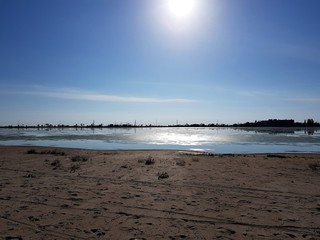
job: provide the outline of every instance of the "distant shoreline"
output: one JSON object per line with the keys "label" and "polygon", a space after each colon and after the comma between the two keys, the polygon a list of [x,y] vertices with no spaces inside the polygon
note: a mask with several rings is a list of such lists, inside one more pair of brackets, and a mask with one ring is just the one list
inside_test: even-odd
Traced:
{"label": "distant shoreline", "polygon": [[148,128],[153,127],[151,128],[180,127],[217,127],[250,128],[310,128],[320,128],[320,123],[316,122],[312,119],[305,120],[304,122],[296,122],[292,119],[286,119],[282,120],[278,119],[271,119],[259,121],[242,123],[230,124],[215,124],[211,123],[207,124],[202,123],[184,124],[167,125],[149,124],[132,124],[128,123],[122,124],[110,124],[106,125],[102,124],[95,124],[93,123],[89,125],[83,124],[78,124],[70,125],[60,124],[56,125],[47,123],[48,124],[26,125],[22,124],[14,125],[10,125],[0,126],[0,128],[36,128],[40,129],[47,128],[45,129],[52,128]]}
{"label": "distant shoreline", "polygon": [[225,128],[246,129],[295,129],[299,130],[310,129],[320,129],[320,126],[284,126],[280,127],[266,126],[245,126],[223,125],[215,126],[207,125],[203,126],[199,125],[200,126],[188,125],[169,125],[157,126],[153,125],[149,126],[81,126],[83,127],[77,126],[72,126],[68,125],[60,126],[31,126],[27,125],[25,126],[0,126],[0,129],[93,129],[91,128],[99,129],[103,129],[107,128],[111,129],[116,128],[130,129],[139,128]]}

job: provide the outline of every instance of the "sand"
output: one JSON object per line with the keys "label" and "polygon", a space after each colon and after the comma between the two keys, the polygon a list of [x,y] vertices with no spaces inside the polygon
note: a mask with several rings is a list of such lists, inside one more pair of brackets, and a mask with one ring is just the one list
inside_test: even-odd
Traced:
{"label": "sand", "polygon": [[207,155],[189,152],[173,151],[103,151],[72,149],[29,147],[0,147],[0,238],[5,239],[227,239],[320,239],[320,155],[312,154]]}

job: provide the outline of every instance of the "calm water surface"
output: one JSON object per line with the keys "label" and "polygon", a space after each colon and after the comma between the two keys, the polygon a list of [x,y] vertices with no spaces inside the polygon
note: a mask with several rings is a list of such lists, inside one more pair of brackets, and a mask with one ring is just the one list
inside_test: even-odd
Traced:
{"label": "calm water surface", "polygon": [[273,153],[296,152],[320,152],[320,129],[310,129],[306,130],[302,129],[268,128],[251,129],[229,128],[192,128],[184,127],[182,128],[132,128],[128,129],[118,128],[104,128],[100,129],[96,128],[92,129],[88,128],[82,129],[69,128],[59,129],[0,129],[0,145],[42,146],[65,147],[108,150],[121,149],[166,149],[189,150],[198,150],[216,153]]}

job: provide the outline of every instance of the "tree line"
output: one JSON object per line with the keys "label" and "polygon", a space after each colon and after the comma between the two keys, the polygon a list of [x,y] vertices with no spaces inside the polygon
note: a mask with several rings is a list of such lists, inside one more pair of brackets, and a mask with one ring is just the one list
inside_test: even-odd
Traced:
{"label": "tree line", "polygon": [[39,129],[62,128],[132,128],[155,127],[245,127],[289,127],[287,128],[294,127],[320,127],[320,123],[315,121],[312,119],[307,119],[302,122],[296,122],[292,119],[270,119],[268,120],[264,120],[251,122],[232,124],[216,124],[212,123],[208,124],[201,123],[187,124],[189,123],[183,124],[166,125],[140,124],[141,125],[127,123],[123,124],[122,123],[118,124],[117,123],[113,124],[103,125],[105,124],[97,124],[93,123],[88,125],[84,124],[80,124],[68,125],[60,124],[56,125],[48,123],[47,124],[27,125],[19,125],[21,124],[16,125],[0,126],[2,128],[35,128]]}

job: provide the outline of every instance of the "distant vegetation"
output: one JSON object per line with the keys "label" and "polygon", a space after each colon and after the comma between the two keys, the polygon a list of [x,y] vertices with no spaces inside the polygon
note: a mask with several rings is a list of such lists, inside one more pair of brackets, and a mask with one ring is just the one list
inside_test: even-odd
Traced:
{"label": "distant vegetation", "polygon": [[291,119],[289,120],[270,119],[268,120],[251,122],[249,122],[242,124],[235,124],[232,126],[245,127],[320,127],[320,123],[316,122],[312,119],[305,120],[303,123],[299,122],[295,122],[295,121]]}
{"label": "distant vegetation", "polygon": [[287,128],[294,127],[304,128],[311,127],[320,127],[320,123],[315,121],[312,119],[308,119],[303,122],[296,122],[292,119],[271,119],[267,120],[257,121],[251,122],[231,124],[222,124],[216,123],[218,124],[211,123],[207,124],[201,123],[186,124],[164,125],[141,124],[141,125],[127,123],[123,124],[111,124],[107,125],[101,124],[96,125],[95,123],[88,125],[83,124],[67,125],[60,124],[58,125],[48,124],[40,125],[40,124],[32,126],[28,125],[16,125],[0,126],[0,128],[33,128],[37,129],[68,128],[78,128],[82,129],[87,128],[134,128],[157,127],[215,127],[289,127]]}
{"label": "distant vegetation", "polygon": [[59,151],[56,149],[45,151],[38,152],[34,149],[30,149],[25,153],[28,154],[49,154],[59,156],[64,156],[67,154],[64,152]]}

